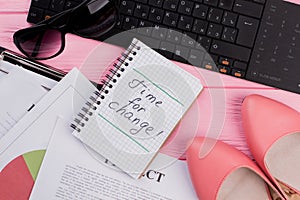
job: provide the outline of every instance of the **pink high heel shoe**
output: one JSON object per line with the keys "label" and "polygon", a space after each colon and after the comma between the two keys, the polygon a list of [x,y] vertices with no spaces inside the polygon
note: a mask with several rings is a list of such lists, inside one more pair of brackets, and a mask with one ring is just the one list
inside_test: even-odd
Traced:
{"label": "pink high heel shoe", "polygon": [[245,155],[234,148],[222,142],[212,139],[199,137],[194,139],[194,140],[189,147],[186,153],[189,172],[196,192],[199,199],[204,200],[263,200],[272,199],[276,200],[281,199],[279,195],[266,177],[256,164]]}
{"label": "pink high heel shoe", "polygon": [[258,95],[250,95],[244,99],[242,106],[242,114],[243,124],[248,144],[253,155],[260,167],[281,192],[286,199],[300,200],[300,113],[285,105],[274,100]]}

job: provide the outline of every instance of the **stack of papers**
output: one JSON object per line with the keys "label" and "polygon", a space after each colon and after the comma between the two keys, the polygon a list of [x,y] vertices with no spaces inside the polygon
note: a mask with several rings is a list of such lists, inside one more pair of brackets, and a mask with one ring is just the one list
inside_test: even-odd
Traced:
{"label": "stack of papers", "polygon": [[[31,111],[24,116],[19,121],[6,135],[6,144],[0,140],[0,167],[1,173],[5,172],[5,167],[10,165],[18,156],[46,148],[46,153],[33,188],[28,194],[31,192],[30,199],[101,199],[133,199],[137,198],[150,199],[197,199],[189,178],[186,162],[178,160],[168,156],[159,153],[153,162],[149,167],[141,179],[137,180],[133,179],[126,174],[115,167],[106,159],[102,157],[86,146],[72,135],[73,129],[70,128],[70,124],[80,110],[82,105],[88,100],[84,97],[88,97],[95,88],[77,69],[74,69],[67,75],[40,100]],[[22,189],[15,188],[15,185],[8,185],[12,182],[8,180],[1,180],[10,177],[6,174],[0,177],[0,182],[5,183],[0,188],[0,194],[5,200],[10,198],[8,190],[15,194]],[[23,200],[30,196],[23,196]],[[181,188],[175,191],[174,188]]]}

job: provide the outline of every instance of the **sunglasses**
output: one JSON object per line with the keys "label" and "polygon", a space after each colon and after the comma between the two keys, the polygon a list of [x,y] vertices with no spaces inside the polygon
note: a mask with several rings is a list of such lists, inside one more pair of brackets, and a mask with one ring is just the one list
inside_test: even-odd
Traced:
{"label": "sunglasses", "polygon": [[63,52],[65,45],[65,33],[72,33],[85,38],[98,39],[113,28],[117,21],[118,15],[117,9],[118,1],[116,0],[87,0],[75,7],[57,14],[31,27],[19,30],[13,34],[13,39],[15,44],[20,51],[25,55],[30,58],[38,60],[43,60],[52,58]]}

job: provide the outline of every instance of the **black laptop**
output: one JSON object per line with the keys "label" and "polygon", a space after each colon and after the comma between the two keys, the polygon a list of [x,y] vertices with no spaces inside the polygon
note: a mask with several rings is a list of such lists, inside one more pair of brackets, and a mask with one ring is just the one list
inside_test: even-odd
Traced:
{"label": "black laptop", "polygon": [[[194,66],[218,71],[222,73],[290,91],[300,93],[300,38],[300,6],[286,1],[278,0],[135,0],[131,1],[121,0],[119,7],[121,15],[115,28],[107,35],[112,35],[123,31],[143,27],[155,27],[147,32],[134,31],[134,36],[149,44],[166,57],[178,61],[186,63],[196,63]],[[27,20],[32,23],[36,23],[57,13],[80,4],[84,0],[32,0]],[[211,63],[200,50],[199,44],[208,52],[215,63]]]}

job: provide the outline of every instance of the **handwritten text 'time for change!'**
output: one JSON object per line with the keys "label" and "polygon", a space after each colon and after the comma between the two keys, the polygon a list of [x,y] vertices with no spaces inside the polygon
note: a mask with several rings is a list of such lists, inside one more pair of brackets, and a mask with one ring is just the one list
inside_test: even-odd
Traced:
{"label": "handwritten text 'time for change!'", "polygon": [[150,114],[148,113],[151,107],[151,112],[153,112],[153,109],[161,109],[165,103],[161,100],[158,97],[152,93],[151,86],[144,80],[133,79],[128,83],[128,87],[134,91],[135,97],[130,97],[125,105],[123,105],[116,101],[113,101],[108,104],[109,109],[113,110],[116,113],[123,118],[128,120],[133,126],[129,131],[130,134],[137,136],[159,136],[165,132],[162,130],[157,130],[151,123],[149,119]]}

